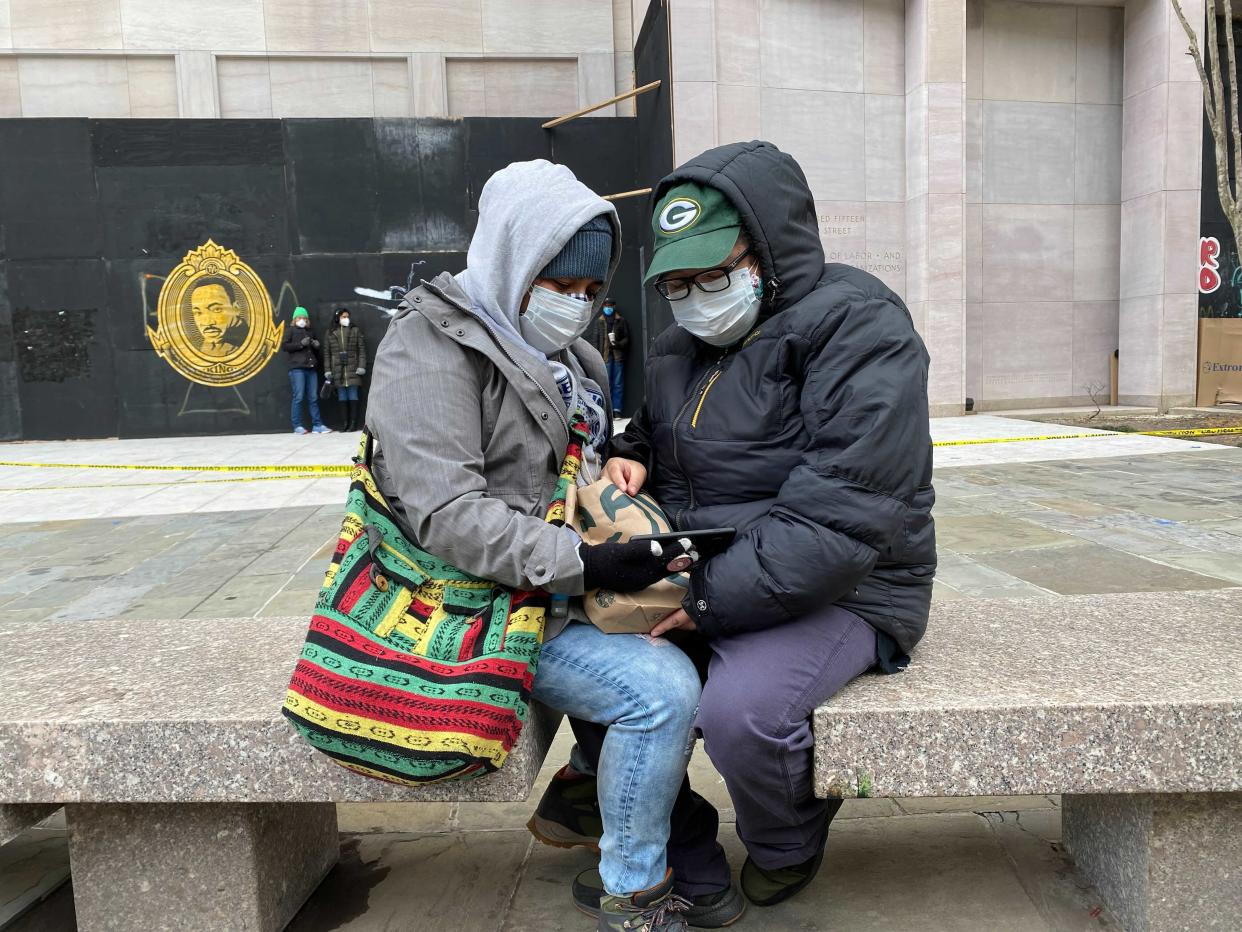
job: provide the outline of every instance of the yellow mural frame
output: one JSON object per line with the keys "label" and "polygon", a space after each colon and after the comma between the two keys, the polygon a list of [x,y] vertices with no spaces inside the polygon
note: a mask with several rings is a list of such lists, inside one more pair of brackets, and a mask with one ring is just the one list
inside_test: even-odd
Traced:
{"label": "yellow mural frame", "polygon": [[[180,264],[170,272],[161,289],[157,305],[157,328],[146,325],[147,338],[159,356],[181,375],[192,382],[213,387],[235,386],[257,375],[280,347],[281,332],[275,322],[271,300],[258,274],[235,253],[210,240],[188,252]],[[233,286],[236,312],[248,326],[244,341],[221,354],[208,352],[192,338],[186,323],[192,292],[205,279],[224,280]]]}

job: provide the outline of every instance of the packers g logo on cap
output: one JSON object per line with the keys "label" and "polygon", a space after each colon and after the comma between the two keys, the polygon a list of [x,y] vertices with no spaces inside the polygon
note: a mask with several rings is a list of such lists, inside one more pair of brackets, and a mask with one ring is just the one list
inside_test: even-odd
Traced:
{"label": "packers g logo on cap", "polygon": [[685,231],[698,222],[702,215],[701,205],[693,199],[682,197],[669,201],[659,215],[658,222],[661,232],[671,235]]}

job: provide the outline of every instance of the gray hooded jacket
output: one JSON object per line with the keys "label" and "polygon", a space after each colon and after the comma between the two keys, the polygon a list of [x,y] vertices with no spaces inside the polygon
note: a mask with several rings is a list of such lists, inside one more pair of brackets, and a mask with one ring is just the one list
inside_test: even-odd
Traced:
{"label": "gray hooded jacket", "polygon": [[[614,208],[579,182],[567,168],[541,160],[508,166],[490,179],[481,193],[479,222],[468,252],[466,271],[425,281],[407,295],[377,350],[366,423],[376,439],[375,476],[410,540],[467,572],[510,586],[574,595],[583,593],[583,569],[577,550],[579,539],[572,531],[547,524],[544,519],[569,439],[567,413],[546,357],[522,340],[518,323],[521,301],[538,273],[588,219],[606,214],[615,228],[609,281],[620,259],[620,233]],[[580,375],[607,385],[602,358],[580,339],[557,358]],[[604,286],[596,303],[597,313],[608,288]]]}

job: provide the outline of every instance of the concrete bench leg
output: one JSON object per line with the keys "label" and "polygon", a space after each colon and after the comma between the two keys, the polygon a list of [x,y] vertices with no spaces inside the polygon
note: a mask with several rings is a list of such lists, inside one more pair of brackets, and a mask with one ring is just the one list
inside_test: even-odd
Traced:
{"label": "concrete bench leg", "polygon": [[1062,839],[1080,873],[1096,887],[1107,906],[1129,932],[1163,932],[1242,928],[1242,793],[1203,793],[1193,794],[1063,795]]}
{"label": "concrete bench leg", "polygon": [[339,851],[335,805],[322,803],[260,804],[74,804],[66,806],[70,843],[70,859],[78,928],[83,932],[130,932],[174,928],[182,932],[276,932],[284,927],[337,860]]}

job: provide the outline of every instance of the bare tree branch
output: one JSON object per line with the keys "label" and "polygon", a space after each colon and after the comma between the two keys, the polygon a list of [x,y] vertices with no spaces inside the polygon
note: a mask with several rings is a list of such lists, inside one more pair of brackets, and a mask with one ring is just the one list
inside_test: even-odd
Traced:
{"label": "bare tree branch", "polygon": [[1227,121],[1222,71],[1219,52],[1220,46],[1217,34],[1217,17],[1216,0],[1205,0],[1205,6],[1208,40],[1208,51],[1213,90],[1216,129],[1213,133],[1217,166],[1217,189],[1220,202],[1232,225],[1236,209],[1236,200],[1229,176],[1230,152],[1230,139]]}
{"label": "bare tree branch", "polygon": [[1189,52],[1195,64],[1204,89],[1205,109],[1211,126],[1215,126],[1215,105],[1211,86],[1198,45],[1198,37],[1187,21],[1179,0],[1171,0],[1172,5],[1189,41]]}
{"label": "bare tree branch", "polygon": [[[1233,31],[1232,0],[1222,0],[1226,26],[1227,62],[1221,63],[1222,54],[1217,34],[1217,0],[1203,0],[1206,25],[1206,41],[1201,49],[1198,35],[1188,22],[1180,0],[1169,0],[1190,43],[1188,52],[1194,61],[1203,88],[1204,108],[1215,150],[1217,193],[1219,201],[1238,243],[1242,244],[1242,207],[1239,203],[1237,182],[1242,156],[1242,115],[1239,111],[1238,71]],[[1228,108],[1225,99],[1224,74],[1227,70],[1229,89]],[[1231,164],[1234,170],[1231,178]]]}
{"label": "bare tree branch", "polygon": [[1207,46],[1214,100],[1215,125],[1213,129],[1217,167],[1217,190],[1221,205],[1235,231],[1235,239],[1239,232],[1237,222],[1237,206],[1229,176],[1229,154],[1230,138],[1225,112],[1225,99],[1217,33],[1217,12],[1215,0],[1205,0],[1205,7],[1208,39]]}
{"label": "bare tree branch", "polygon": [[1235,161],[1234,181],[1230,192],[1236,204],[1237,182],[1236,160],[1242,155],[1242,131],[1239,126],[1239,115],[1237,77],[1237,65],[1234,35],[1234,23],[1231,5],[1231,0],[1223,0],[1225,16],[1225,29],[1226,33],[1230,99],[1230,125],[1232,136],[1232,155]]}

